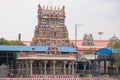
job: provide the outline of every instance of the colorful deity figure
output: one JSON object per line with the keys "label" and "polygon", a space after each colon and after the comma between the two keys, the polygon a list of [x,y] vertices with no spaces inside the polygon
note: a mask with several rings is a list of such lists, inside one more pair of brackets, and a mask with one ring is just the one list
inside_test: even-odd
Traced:
{"label": "colorful deity figure", "polygon": [[94,46],[93,38],[92,34],[85,34],[83,40],[83,44],[81,45],[86,46]]}
{"label": "colorful deity figure", "polygon": [[44,46],[53,44],[58,46],[63,45],[64,42],[64,46],[67,46],[69,44],[68,33],[67,26],[66,28],[65,21],[65,9],[64,5],[60,10],[60,8],[59,6],[57,10],[56,5],[53,9],[51,5],[50,7],[48,6],[44,7],[46,6],[41,7],[41,5],[38,5],[38,13],[37,17],[38,19],[38,23],[36,27],[35,28],[34,35],[31,45],[37,45]]}

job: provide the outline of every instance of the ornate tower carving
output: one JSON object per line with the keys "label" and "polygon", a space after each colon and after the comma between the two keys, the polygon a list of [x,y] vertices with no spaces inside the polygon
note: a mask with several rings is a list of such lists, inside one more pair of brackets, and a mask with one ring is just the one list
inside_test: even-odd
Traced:
{"label": "ornate tower carving", "polygon": [[53,44],[59,46],[63,45],[65,46],[69,44],[68,33],[67,26],[66,28],[65,21],[65,9],[64,5],[60,10],[60,7],[56,8],[56,6],[52,7],[51,5],[50,7],[46,6],[40,7],[42,6],[38,5],[38,13],[37,17],[38,19],[38,23],[36,27],[35,28],[34,36],[32,41],[31,45],[38,45],[43,46]]}
{"label": "ornate tower carving", "polygon": [[109,42],[107,46],[111,48],[113,47],[115,43],[120,39],[114,34],[109,40]]}
{"label": "ornate tower carving", "polygon": [[85,34],[83,40],[83,44],[81,45],[86,46],[93,46],[94,45],[93,41],[93,37],[92,34]]}

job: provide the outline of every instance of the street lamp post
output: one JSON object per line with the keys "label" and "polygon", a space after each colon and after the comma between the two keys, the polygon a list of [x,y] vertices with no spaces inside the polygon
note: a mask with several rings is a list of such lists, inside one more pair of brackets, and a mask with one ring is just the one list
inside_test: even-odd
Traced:
{"label": "street lamp post", "polygon": [[83,26],[80,24],[75,24],[75,46],[77,46],[77,26]]}
{"label": "street lamp post", "polygon": [[98,32],[98,33],[100,36],[100,41],[102,38],[101,37],[103,33],[104,32]]}
{"label": "street lamp post", "polygon": [[[80,24],[75,24],[75,46],[77,46],[77,26],[83,26]],[[77,71],[77,59],[75,64],[76,66],[75,65],[76,68],[76,73]],[[76,58],[78,58],[78,54],[76,54]]]}

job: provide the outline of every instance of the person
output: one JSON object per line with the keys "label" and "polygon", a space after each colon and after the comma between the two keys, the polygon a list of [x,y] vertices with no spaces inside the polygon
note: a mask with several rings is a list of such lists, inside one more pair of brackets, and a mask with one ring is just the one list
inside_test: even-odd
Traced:
{"label": "person", "polygon": [[13,77],[13,73],[9,70],[7,72],[7,76],[9,77]]}
{"label": "person", "polygon": [[7,74],[7,75],[9,78],[11,73],[9,69],[6,74]]}
{"label": "person", "polygon": [[10,73],[10,77],[13,77],[13,73],[11,71]]}

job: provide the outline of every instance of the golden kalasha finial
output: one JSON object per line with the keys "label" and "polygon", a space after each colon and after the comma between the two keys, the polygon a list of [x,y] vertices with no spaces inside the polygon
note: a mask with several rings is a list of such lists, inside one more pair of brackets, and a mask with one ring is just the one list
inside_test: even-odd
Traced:
{"label": "golden kalasha finial", "polygon": [[54,10],[56,10],[56,6],[54,6]]}
{"label": "golden kalasha finial", "polygon": [[60,6],[58,6],[58,10],[60,10]]}
{"label": "golden kalasha finial", "polygon": [[43,9],[45,9],[45,5],[43,5]]}

